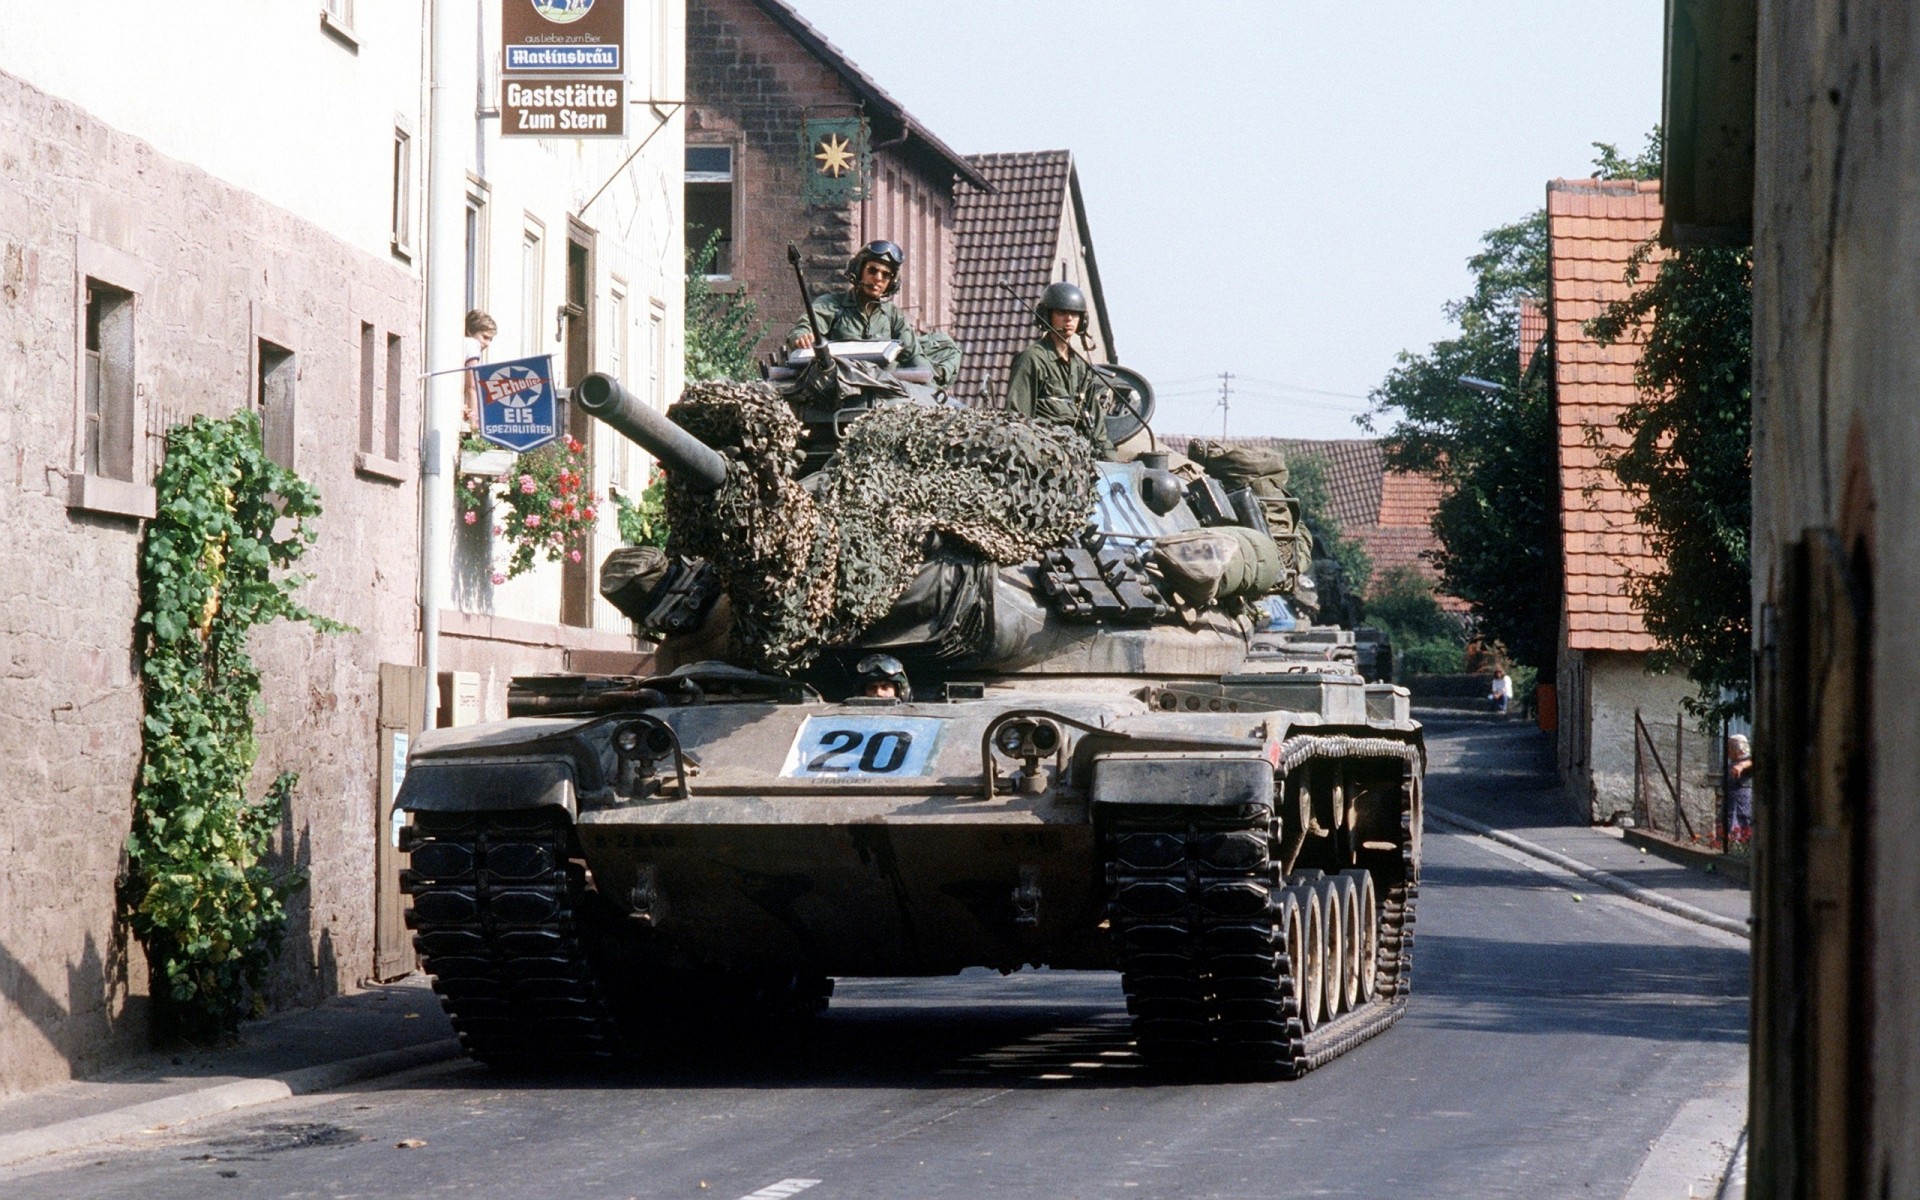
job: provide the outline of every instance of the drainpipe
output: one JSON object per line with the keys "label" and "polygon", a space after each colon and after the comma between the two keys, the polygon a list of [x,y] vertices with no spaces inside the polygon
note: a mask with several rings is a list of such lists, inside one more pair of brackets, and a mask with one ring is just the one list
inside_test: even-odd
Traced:
{"label": "drainpipe", "polygon": [[[473,121],[471,108],[455,85],[454,74],[471,45],[455,15],[460,7],[456,0],[428,0],[430,49],[425,257],[425,325],[423,359],[428,373],[461,363],[464,288],[463,227],[464,181],[462,120]],[[449,600],[454,499],[453,463],[457,447],[461,376],[456,373],[429,374],[424,381],[424,429],[421,450],[420,606],[421,662],[427,676],[422,717],[425,729],[435,727],[438,703],[440,611]]]}

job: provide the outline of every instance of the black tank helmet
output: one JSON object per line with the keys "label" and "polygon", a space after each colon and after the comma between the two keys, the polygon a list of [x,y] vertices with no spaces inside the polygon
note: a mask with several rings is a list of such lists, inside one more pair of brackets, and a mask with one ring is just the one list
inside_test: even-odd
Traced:
{"label": "black tank helmet", "polygon": [[1088,308],[1084,291],[1072,282],[1060,281],[1051,284],[1045,289],[1036,307],[1043,320],[1050,320],[1051,313],[1058,311],[1076,314],[1080,317],[1080,328],[1084,331],[1088,322]]}
{"label": "black tank helmet", "polygon": [[857,284],[866,264],[871,261],[879,261],[888,264],[895,274],[884,296],[890,298],[898,292],[904,268],[904,252],[896,243],[886,240],[875,240],[866,244],[850,259],[847,270],[848,283]]}

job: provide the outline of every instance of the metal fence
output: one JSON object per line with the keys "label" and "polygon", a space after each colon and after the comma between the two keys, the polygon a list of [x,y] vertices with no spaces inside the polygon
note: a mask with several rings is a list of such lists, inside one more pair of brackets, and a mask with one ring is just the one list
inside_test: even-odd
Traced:
{"label": "metal fence", "polygon": [[[1745,840],[1728,838],[1726,731],[1718,721],[1706,731],[1688,728],[1684,714],[1676,713],[1669,738],[1663,723],[1656,732],[1636,709],[1634,715],[1635,745],[1633,815],[1637,824],[1657,834],[1724,852],[1745,853]],[[1694,771],[1692,778],[1686,774],[1690,765]]]}

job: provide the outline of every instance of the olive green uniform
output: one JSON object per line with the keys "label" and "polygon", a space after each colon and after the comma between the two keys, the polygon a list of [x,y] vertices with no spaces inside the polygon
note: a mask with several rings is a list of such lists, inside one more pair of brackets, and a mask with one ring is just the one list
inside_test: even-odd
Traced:
{"label": "olive green uniform", "polygon": [[1115,449],[1105,430],[1104,388],[1085,359],[1075,354],[1063,359],[1046,336],[1016,356],[1008,383],[1007,409],[1039,421],[1068,425],[1088,438],[1098,458],[1111,459]]}
{"label": "olive green uniform", "polygon": [[[923,367],[928,365],[922,354],[918,337],[906,315],[890,302],[878,301],[864,307],[850,290],[815,297],[812,307],[827,341],[897,341],[903,349],[897,364],[904,367]],[[794,344],[801,335],[813,333],[813,324],[803,317],[788,334],[788,344]]]}

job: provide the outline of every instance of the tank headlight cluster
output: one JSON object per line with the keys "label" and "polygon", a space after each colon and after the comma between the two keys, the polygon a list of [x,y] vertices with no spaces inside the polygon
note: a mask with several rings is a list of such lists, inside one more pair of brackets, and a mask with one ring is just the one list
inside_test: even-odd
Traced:
{"label": "tank headlight cluster", "polygon": [[648,718],[630,722],[617,727],[611,735],[612,746],[621,759],[656,761],[671,755],[675,746],[675,740],[670,730],[657,719]]}
{"label": "tank headlight cluster", "polygon": [[1051,756],[1059,749],[1062,742],[1062,733],[1058,726],[1043,720],[1020,719],[1008,722],[997,731],[994,738],[995,748],[1010,758],[1033,759]]}

